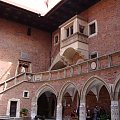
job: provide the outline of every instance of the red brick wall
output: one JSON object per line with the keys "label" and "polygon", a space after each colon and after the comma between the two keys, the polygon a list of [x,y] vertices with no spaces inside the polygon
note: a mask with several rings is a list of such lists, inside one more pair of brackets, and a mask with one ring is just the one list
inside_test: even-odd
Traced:
{"label": "red brick wall", "polygon": [[[9,99],[13,98],[20,99],[20,108],[22,108],[24,107],[29,109],[29,113],[31,110],[31,105],[32,99],[38,91],[39,88],[39,91],[41,87],[47,83],[48,84],[52,86],[56,91],[57,92],[60,94],[61,93],[61,89],[64,87],[67,82],[72,82],[77,87],[79,92],[80,92],[83,86],[88,79],[95,75],[105,80],[107,82],[105,83],[110,83],[114,84],[115,81],[119,74],[120,68],[120,67],[116,67],[118,68],[114,68],[103,70],[98,71],[89,73],[87,74],[85,74],[75,77],[68,78],[64,79],[48,81],[35,82],[31,83],[25,82],[7,91],[2,94],[0,94],[0,108],[3,108],[1,109],[0,110],[0,115],[5,115],[6,113],[7,106],[8,102]],[[23,98],[22,95],[23,97],[23,91],[26,90],[30,92],[30,98],[28,99]],[[100,99],[102,102],[102,96],[106,95],[109,100],[108,92],[105,92],[105,95],[103,91],[106,91],[103,89],[104,90],[100,92],[100,97],[101,95]],[[90,102],[91,106],[92,106],[96,105],[91,103]],[[75,106],[76,108],[76,105],[77,104],[73,103]],[[112,78],[112,80],[108,80],[111,78]],[[103,102],[105,102],[104,100]]]}
{"label": "red brick wall", "polygon": [[[35,72],[43,71],[48,70],[50,63],[50,56],[51,44],[50,40],[51,40],[50,36],[51,35],[46,32],[32,28],[31,32],[32,30],[31,36],[28,36],[27,33],[27,28],[29,28],[25,25],[22,25],[14,22],[8,21],[4,19],[0,19],[0,60],[7,63],[6,64],[7,66],[8,62],[11,62],[12,64],[9,71],[10,73],[10,75],[5,75],[7,76],[3,78],[5,79],[9,78],[13,76],[14,76],[18,60],[20,58],[21,54],[21,52],[27,53],[29,57],[31,62],[32,62],[32,71]],[[6,70],[3,71],[6,72]],[[3,69],[2,67],[1,69]]]}
{"label": "red brick wall", "polygon": [[[52,59],[51,63],[59,52],[60,50],[60,30],[58,29],[52,33],[52,44],[51,57],[52,58],[51,61]],[[57,34],[59,34],[59,40],[58,44],[54,45],[54,36]]]}
{"label": "red brick wall", "polygon": [[120,0],[102,0],[79,15],[86,17],[88,20],[88,22],[90,22],[94,20],[97,20],[98,28],[98,32],[97,36],[92,37],[88,39],[89,45],[89,52],[98,51],[99,55],[101,55],[116,51],[120,50],[120,21],[119,23],[120,17]]}
{"label": "red brick wall", "polygon": [[[80,17],[81,16],[85,17],[88,21],[88,23],[92,22],[93,20],[97,20],[98,33],[97,35],[90,38],[88,38],[89,47],[89,51],[90,53],[96,51],[98,52],[99,56],[110,53],[116,51],[120,50],[120,21],[119,23],[120,17],[120,0],[102,0],[85,11],[81,13],[80,12]],[[59,45],[54,46],[54,41],[53,36],[60,30],[56,30],[52,35],[52,56],[50,57],[55,57],[59,51]]]}

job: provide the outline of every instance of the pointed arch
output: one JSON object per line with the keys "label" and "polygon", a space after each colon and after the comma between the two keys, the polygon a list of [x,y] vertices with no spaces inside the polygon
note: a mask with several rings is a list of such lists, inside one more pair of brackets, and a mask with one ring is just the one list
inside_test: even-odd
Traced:
{"label": "pointed arch", "polygon": [[57,99],[57,92],[54,88],[54,87],[49,84],[44,84],[39,88],[38,87],[38,91],[37,89],[33,98],[32,97],[31,109],[32,107],[31,112],[31,118],[33,119],[37,114],[37,101],[38,99],[43,93],[48,91],[54,94],[56,97]]}
{"label": "pointed arch", "polygon": [[55,94],[57,97],[57,92],[54,88],[54,87],[49,84],[46,83],[44,84],[36,91],[35,96],[37,97],[38,95],[38,97],[45,92],[48,91]]}
{"label": "pointed arch", "polygon": [[[85,97],[88,92],[92,89],[92,93],[93,91],[95,95],[98,96],[99,96],[99,93],[103,85],[104,86],[105,86],[110,96],[110,88],[105,81],[106,80],[104,80],[101,78],[97,76],[93,76],[89,78],[85,83],[82,88],[81,93],[81,100],[84,101],[85,101]],[[95,85],[97,88],[97,90],[94,89]],[[110,97],[111,99],[111,96]]]}
{"label": "pointed arch", "polygon": [[64,94],[66,89],[71,87],[75,88],[75,89],[78,93],[79,97],[80,95],[80,94],[79,90],[75,84],[71,82],[66,82],[62,87],[59,93],[58,99],[60,103],[62,102],[62,98]]}

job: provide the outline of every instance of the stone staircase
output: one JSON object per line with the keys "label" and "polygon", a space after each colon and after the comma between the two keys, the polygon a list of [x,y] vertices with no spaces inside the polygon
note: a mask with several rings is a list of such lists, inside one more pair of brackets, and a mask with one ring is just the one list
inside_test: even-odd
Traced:
{"label": "stone staircase", "polygon": [[0,84],[0,94],[1,94],[6,91],[22,83],[26,81],[30,81],[32,78],[32,74],[30,73],[22,73],[9,79],[1,83]]}

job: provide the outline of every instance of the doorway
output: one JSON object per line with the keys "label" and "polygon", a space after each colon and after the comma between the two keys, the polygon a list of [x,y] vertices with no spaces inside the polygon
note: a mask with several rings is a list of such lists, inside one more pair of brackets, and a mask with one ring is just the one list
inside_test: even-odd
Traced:
{"label": "doorway", "polygon": [[48,91],[45,92],[38,98],[37,103],[37,116],[43,117],[49,119],[54,119],[55,117],[56,112],[56,108],[57,100],[55,94],[52,93]]}
{"label": "doorway", "polygon": [[10,117],[16,117],[17,104],[17,101],[11,101],[10,106]]}

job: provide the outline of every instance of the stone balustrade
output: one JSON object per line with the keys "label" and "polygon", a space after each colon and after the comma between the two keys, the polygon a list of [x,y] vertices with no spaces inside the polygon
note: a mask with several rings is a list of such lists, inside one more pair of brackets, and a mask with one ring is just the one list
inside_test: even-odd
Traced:
{"label": "stone balustrade", "polygon": [[32,74],[30,73],[22,73],[20,74],[5,81],[1,83],[0,84],[0,93],[4,92],[4,91],[8,90],[13,87],[25,81],[31,81],[32,77]]}
{"label": "stone balustrade", "polygon": [[79,75],[84,74],[95,71],[109,68],[114,67],[120,66],[120,51],[113,53],[107,55],[101,56],[97,58],[93,59],[90,59],[81,63],[66,67],[58,70],[54,70],[45,72],[38,73],[33,75],[33,77],[32,81],[36,82],[39,81],[45,81],[54,80],[58,80],[71,77]]}
{"label": "stone balustrade", "polygon": [[83,34],[79,32],[77,32],[72,35],[61,41],[61,48],[65,47],[75,42],[80,42],[88,44],[86,43],[88,43],[87,40],[88,36]]}
{"label": "stone balustrade", "polygon": [[49,71],[37,73],[38,74],[26,73],[22,73],[1,83],[0,84],[0,94],[7,90],[8,90],[13,87],[17,85],[22,83],[23,82],[39,82],[43,81],[58,80],[62,79],[76,76],[84,74],[91,72],[97,71],[99,70],[106,69],[114,67],[116,67],[120,66],[120,51],[113,53],[99,57],[94,59],[90,59],[81,63],[66,67],[61,69]]}

